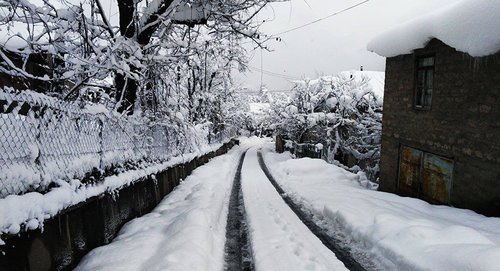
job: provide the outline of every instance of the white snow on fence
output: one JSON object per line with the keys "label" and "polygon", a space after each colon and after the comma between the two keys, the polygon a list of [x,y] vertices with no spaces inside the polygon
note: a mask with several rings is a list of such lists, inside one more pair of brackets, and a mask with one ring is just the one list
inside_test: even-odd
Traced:
{"label": "white snow on fence", "polygon": [[[196,157],[217,149],[224,139],[234,137],[237,132],[233,129],[229,128],[216,136],[210,136],[206,125],[177,127],[161,123],[151,123],[141,119],[121,116],[108,110],[102,106],[64,102],[38,93],[27,91],[16,94],[0,88],[0,234],[16,234],[20,231],[42,227],[45,220],[54,216],[66,208],[107,192],[113,192],[140,179],[162,171],[174,165],[192,160]],[[100,180],[86,180],[85,176],[94,170],[101,171],[117,165],[117,172]]]}
{"label": "white snow on fence", "polygon": [[0,89],[0,198],[14,194],[20,194],[32,191],[43,191],[52,184],[82,178],[94,169],[101,170],[128,162],[151,161],[163,161],[180,154],[198,151],[200,146],[208,145],[208,127],[198,126],[192,127],[186,125],[185,129],[160,123],[150,123],[143,120],[120,116],[99,105],[78,104],[61,101],[32,91],[25,91],[15,95],[4,89]]}
{"label": "white snow on fence", "polygon": [[459,51],[467,53],[474,57],[479,57],[494,54],[500,50],[500,4],[498,0],[464,0],[459,2],[455,3],[398,26],[379,35],[368,44],[367,49],[380,55],[386,57],[392,57],[398,55],[412,53],[413,50],[424,47],[431,39],[436,38]]}

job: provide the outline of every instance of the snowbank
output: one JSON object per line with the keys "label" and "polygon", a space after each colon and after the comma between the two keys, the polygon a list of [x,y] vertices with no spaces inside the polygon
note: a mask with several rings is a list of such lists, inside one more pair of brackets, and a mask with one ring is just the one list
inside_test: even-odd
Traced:
{"label": "snowbank", "polygon": [[[113,176],[106,177],[103,182],[86,185],[75,179],[68,183],[64,181],[59,182],[60,187],[54,188],[47,193],[43,194],[36,192],[27,193],[22,195],[10,195],[0,200],[0,233],[16,234],[24,227],[32,230],[38,228],[43,228],[43,224],[44,220],[51,218],[66,208],[87,200],[92,197],[100,195],[106,192],[113,192],[136,181],[141,178],[163,171],[168,168],[191,160],[206,153],[217,150],[223,144],[213,144],[215,145],[201,147],[199,151],[172,158],[165,162],[161,163],[152,164],[145,168],[127,171]],[[4,244],[0,238],[0,245]]]}
{"label": "snowbank", "polygon": [[275,178],[292,197],[329,223],[342,229],[356,241],[352,246],[361,246],[362,250],[369,251],[384,259],[383,270],[499,270],[500,262],[500,219],[486,217],[470,211],[444,206],[436,206],[417,199],[401,197],[393,194],[368,190],[360,182],[359,176],[317,159],[289,159],[289,154],[280,154],[266,153],[265,159]]}
{"label": "snowbank", "polygon": [[431,39],[436,38],[459,51],[467,53],[474,57],[479,57],[494,54],[500,50],[500,17],[499,2],[496,0],[463,0],[398,26],[381,34],[374,39],[367,45],[367,49],[380,55],[386,57],[392,57],[398,55],[411,53],[413,50],[424,47]]}
{"label": "snowbank", "polygon": [[224,259],[225,230],[230,189],[239,158],[240,148],[235,146],[228,154],[215,158],[208,164],[197,169],[159,204],[152,212],[129,222],[123,227],[112,243],[95,249],[85,256],[75,270],[209,270],[223,270]]}

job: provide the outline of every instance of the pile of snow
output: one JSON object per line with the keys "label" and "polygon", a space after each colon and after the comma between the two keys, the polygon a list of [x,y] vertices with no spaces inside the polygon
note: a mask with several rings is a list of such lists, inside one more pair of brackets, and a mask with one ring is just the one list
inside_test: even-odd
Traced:
{"label": "pile of snow", "polygon": [[[43,222],[48,219],[56,215],[61,211],[69,207],[85,201],[92,197],[101,195],[104,193],[117,191],[121,188],[129,185],[140,179],[163,171],[170,167],[190,161],[197,157],[216,150],[223,144],[212,144],[214,145],[200,147],[199,151],[171,158],[167,162],[152,164],[145,168],[127,171],[113,176],[106,177],[103,182],[92,184],[83,184],[78,180],[75,179],[68,183],[64,181],[58,181],[59,186],[44,194],[36,192],[32,192],[21,195],[10,195],[0,200],[0,234],[17,234],[24,228],[32,230],[38,228],[43,228]],[[5,244],[0,238],[0,245]]]}
{"label": "pile of snow", "polygon": [[500,264],[500,218],[489,218],[468,210],[458,209],[446,206],[435,206],[418,199],[401,197],[396,195],[367,189],[360,175],[353,174],[318,159],[290,159],[289,154],[281,154],[265,153],[265,160],[276,179],[288,194],[319,217],[323,218],[335,230],[341,229],[355,241],[350,247],[361,246],[361,251],[368,251],[377,255],[382,259],[382,269],[390,270],[499,270]]}
{"label": "pile of snow", "polygon": [[436,38],[459,51],[465,52],[474,57],[479,57],[494,54],[500,50],[500,17],[499,2],[496,0],[463,0],[398,26],[393,29],[383,33],[377,37],[368,44],[367,49],[380,55],[386,57],[392,57],[398,55],[411,53],[413,50],[424,47],[431,39]]}

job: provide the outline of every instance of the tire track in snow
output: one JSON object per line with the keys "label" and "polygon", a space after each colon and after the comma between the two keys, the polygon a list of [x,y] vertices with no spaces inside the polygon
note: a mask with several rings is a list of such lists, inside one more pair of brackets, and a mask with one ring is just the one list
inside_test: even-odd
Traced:
{"label": "tire track in snow", "polygon": [[232,271],[247,270],[249,271],[254,270],[252,254],[247,232],[247,228],[245,216],[245,210],[243,200],[243,195],[241,192],[241,171],[247,150],[241,156],[237,170],[235,175],[230,197],[227,223],[226,228],[225,260],[225,265],[224,270]]}
{"label": "tire track in snow", "polygon": [[354,259],[349,252],[345,250],[342,246],[337,243],[338,241],[329,236],[324,230],[313,222],[310,218],[311,217],[302,210],[299,205],[295,204],[291,198],[286,194],[276,181],[265,164],[261,151],[258,151],[258,161],[261,168],[269,180],[285,202],[290,208],[315,236],[317,236],[325,246],[333,252],[339,260],[343,262],[346,267],[350,270],[358,271],[362,271],[366,270],[363,266]]}

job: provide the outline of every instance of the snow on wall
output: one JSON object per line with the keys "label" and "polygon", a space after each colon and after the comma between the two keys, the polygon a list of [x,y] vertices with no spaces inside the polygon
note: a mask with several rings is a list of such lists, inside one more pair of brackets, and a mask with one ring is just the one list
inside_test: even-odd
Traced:
{"label": "snow on wall", "polygon": [[227,211],[232,181],[243,147],[235,147],[227,154],[214,158],[207,164],[195,170],[150,213],[128,222],[120,231],[115,239],[109,244],[94,249],[83,258],[75,270],[79,271],[94,270],[180,270],[224,270],[224,256],[225,228],[227,220]]}
{"label": "snow on wall", "polygon": [[431,39],[436,38],[459,51],[467,53],[474,57],[479,57],[494,54],[500,50],[500,4],[498,0],[463,0],[407,22],[381,34],[374,39],[367,45],[367,49],[380,55],[386,57],[391,57],[399,55],[412,53],[413,50],[425,47]]}

